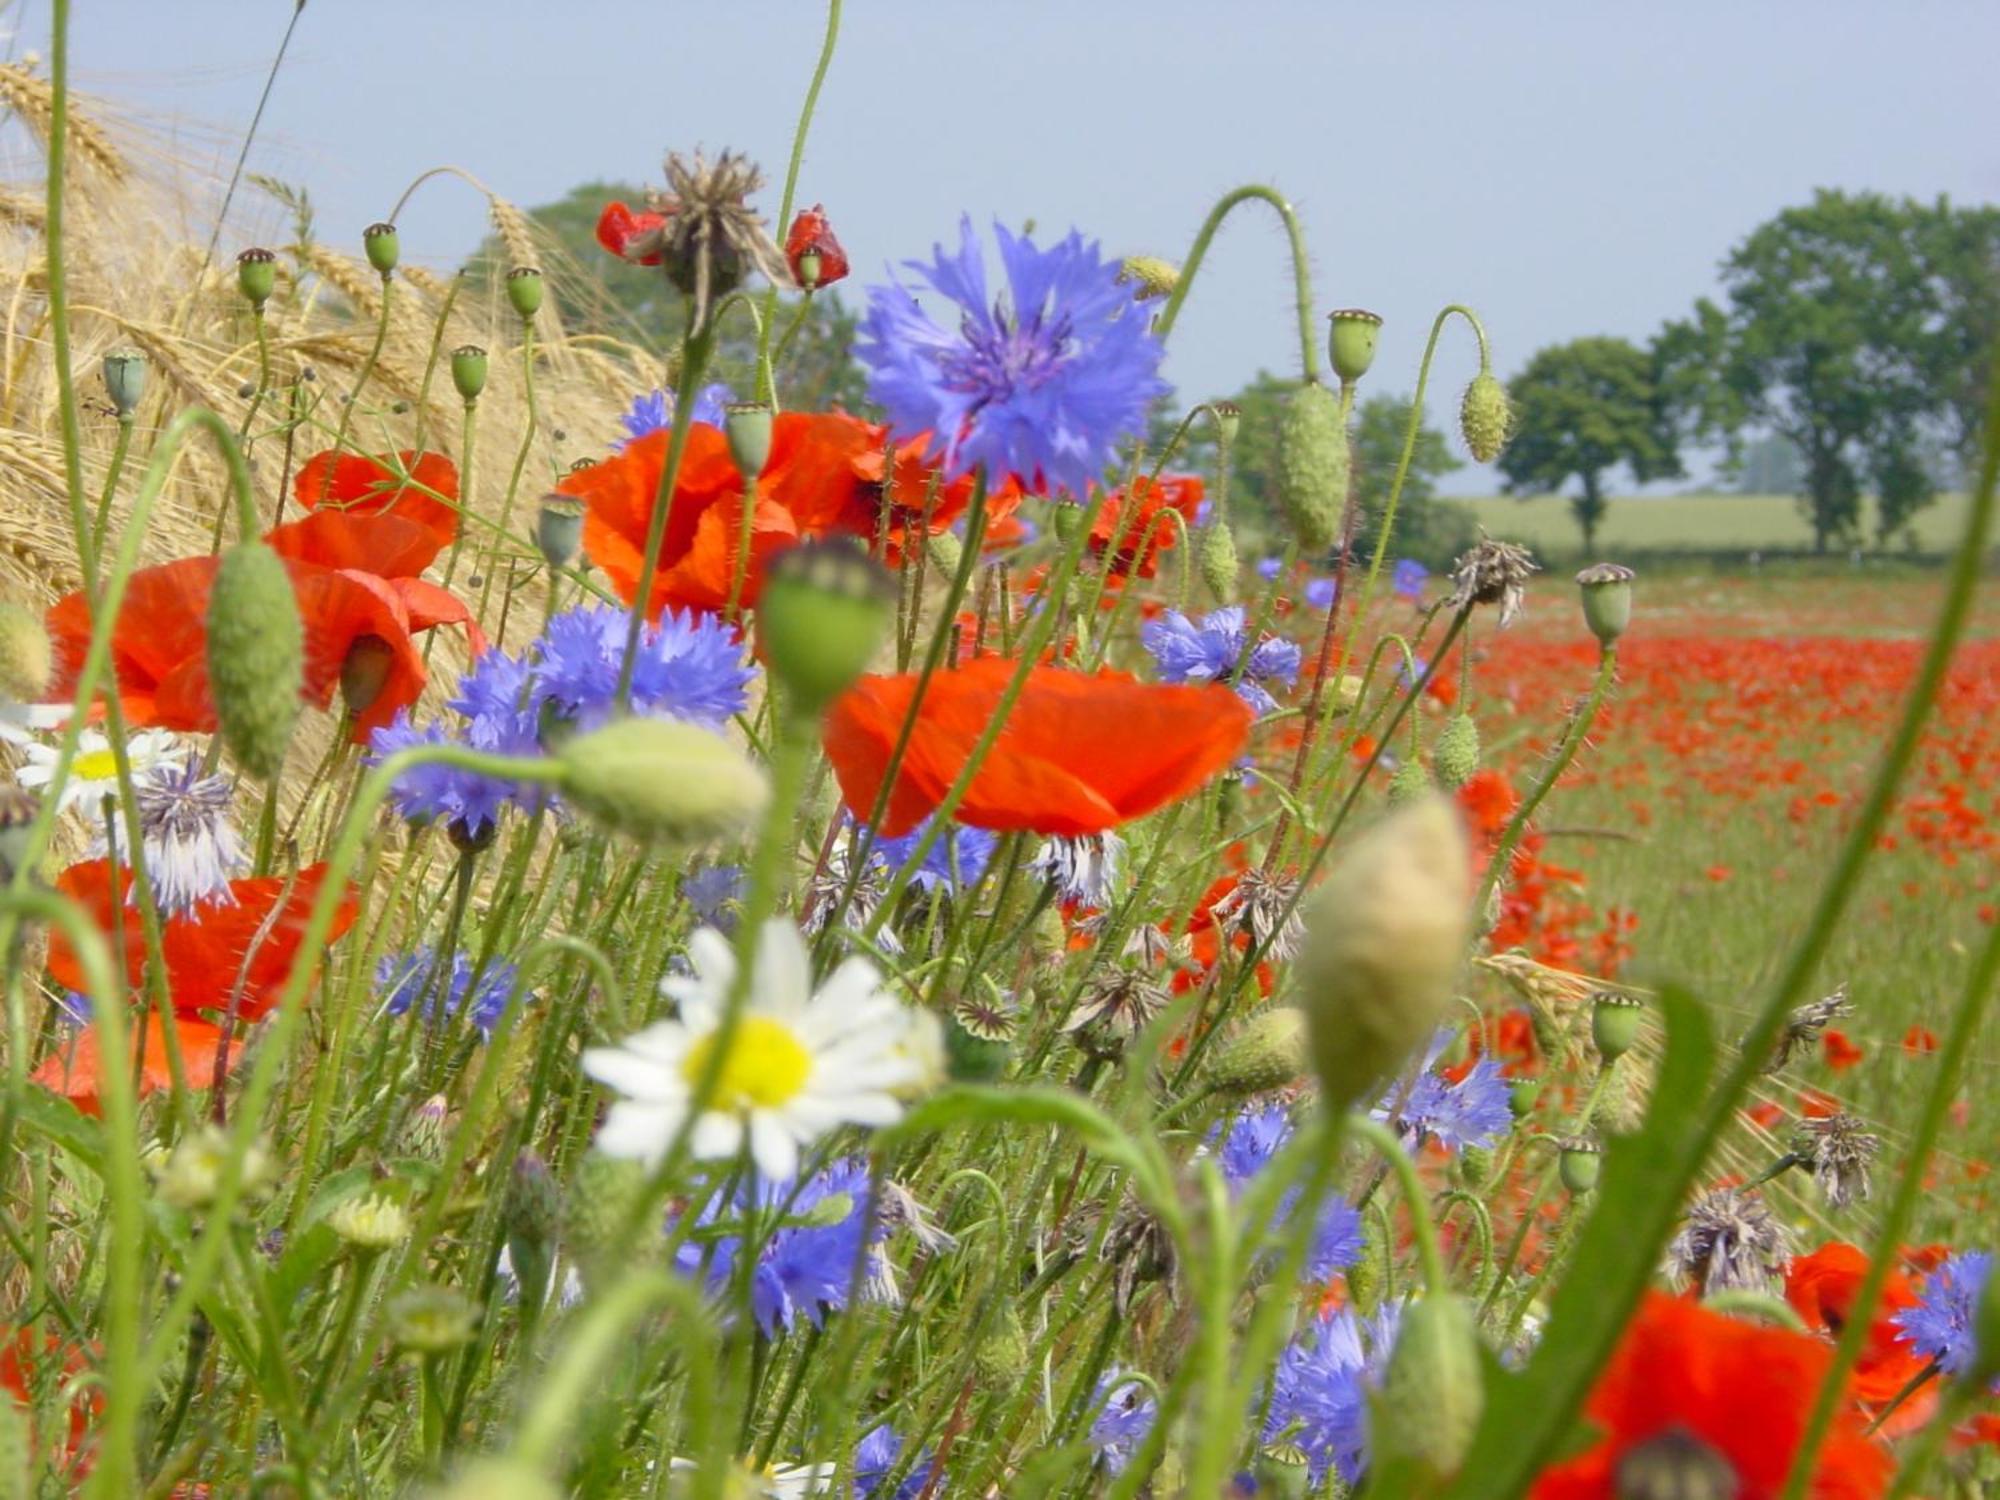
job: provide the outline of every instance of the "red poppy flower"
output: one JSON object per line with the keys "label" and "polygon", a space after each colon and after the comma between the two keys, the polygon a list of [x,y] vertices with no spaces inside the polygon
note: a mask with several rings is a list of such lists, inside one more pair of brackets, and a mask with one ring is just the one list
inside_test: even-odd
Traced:
{"label": "red poppy flower", "polygon": [[[77,1033],[74,1040],[52,1052],[31,1075],[31,1081],[70,1100],[83,1113],[95,1116],[101,1114],[101,1086],[105,1075],[99,1027],[93,1022]],[[212,1023],[176,1015],[172,1020],[187,1085],[193,1089],[210,1089],[238,1062],[243,1050],[240,1044],[232,1046],[226,1066],[220,1061],[222,1030]],[[159,1017],[151,1014],[134,1014],[128,1018],[129,1045],[137,1046],[139,1029],[144,1028],[144,1051],[139,1070],[137,1094],[142,1097],[171,1088],[172,1076],[166,1042]],[[130,1076],[133,1060],[129,1054],[117,1065]]]}
{"label": "red poppy flower", "polygon": [[451,460],[440,453],[401,451],[393,468],[384,456],[369,456],[328,449],[308,459],[294,480],[294,496],[305,510],[336,509],[362,515],[392,515],[424,527],[438,538],[440,546],[450,543],[458,531],[458,472]]}
{"label": "red poppy flower", "polygon": [[[0,1332],[0,1389],[25,1410],[33,1407],[37,1396],[45,1396],[89,1367],[91,1360],[82,1347],[46,1334],[39,1355],[29,1326]],[[91,1424],[101,1415],[106,1400],[101,1383],[83,1387],[70,1399],[65,1461],[77,1459]],[[69,1477],[79,1479],[87,1472],[88,1464],[80,1461],[69,1468]]]}
{"label": "red poppy flower", "polygon": [[[1867,1254],[1853,1245],[1834,1241],[1808,1254],[1794,1257],[1785,1271],[1785,1296],[1809,1326],[1831,1340],[1838,1340],[1870,1261]],[[1896,1313],[1919,1301],[1915,1288],[1901,1272],[1891,1271],[1879,1299],[1868,1342],[1851,1377],[1855,1398],[1872,1404],[1890,1401],[1925,1367],[1926,1362],[1903,1336],[1893,1320]]]}
{"label": "red poppy flower", "polygon": [[1936,1034],[1931,1030],[1918,1024],[1914,1024],[1906,1030],[1902,1042],[1902,1048],[1908,1055],[1917,1056],[1932,1053],[1937,1050],[1938,1042]]}
{"label": "red poppy flower", "polygon": [[637,264],[655,266],[661,264],[662,256],[658,251],[638,257],[628,255],[628,248],[635,240],[664,226],[665,216],[659,213],[646,211],[634,212],[624,202],[615,200],[606,204],[600,215],[596,230],[596,238],[603,248],[622,259],[634,260]]}
{"label": "red poppy flower", "polygon": [[1135,480],[1131,490],[1110,493],[1100,508],[1088,542],[1093,553],[1113,575],[1135,574],[1147,578],[1155,576],[1159,554],[1177,545],[1182,528],[1168,512],[1175,512],[1191,529],[1203,499],[1205,483],[1196,475],[1167,475],[1154,482],[1144,477]]}
{"label": "red poppy flower", "polygon": [[[1620,1492],[1620,1466],[1646,1462],[1636,1451],[1656,1441],[1698,1444],[1733,1470],[1737,1500],[1777,1500],[1832,1353],[1819,1339],[1731,1319],[1688,1300],[1649,1292],[1587,1401],[1584,1414],[1602,1433],[1589,1449],[1542,1472],[1530,1493],[1533,1500],[1613,1500]],[[1867,1438],[1852,1407],[1843,1409],[1817,1459],[1810,1494],[1817,1500],[1871,1500],[1884,1492],[1892,1467],[1888,1454]]]}
{"label": "red poppy flower", "polygon": [[[645,610],[656,621],[667,607],[718,611],[728,606],[735,576],[743,511],[742,486],[721,430],[697,422],[690,429],[669,512],[657,572]],[[622,453],[564,477],[556,488],[585,502],[583,545],[592,562],[604,570],[623,602],[634,603],[669,434],[664,429],[630,443]],[[760,489],[751,520],[749,558],[742,583],[742,603],[755,604],[769,557],[795,543],[802,530],[791,512]]]}
{"label": "red poppy flower", "polygon": [[[956,814],[968,826],[1072,836],[1103,832],[1194,792],[1241,754],[1253,718],[1248,707],[1224,687],[1147,685],[1122,672],[1087,673],[1037,665]],[[894,837],[906,832],[940,804],[996,712],[1017,664],[1004,658],[986,657],[932,675],[888,803],[881,833]],[[917,675],[865,676],[832,706],[825,728],[825,744],[849,808],[872,811],[892,751],[916,694]]]}
{"label": "red poppy flower", "polygon": [[[293,969],[313,905],[327,872],[324,863],[304,868],[291,880],[274,876],[231,880],[232,903],[212,903],[163,922],[161,936],[172,1006],[180,1015],[192,1018],[203,1012],[226,1013],[240,979],[243,988],[236,1012],[242,1020],[255,1021],[273,1006]],[[98,930],[115,948],[122,937],[128,982],[135,994],[143,992],[146,951],[140,926],[124,908],[130,885],[130,871],[121,869],[115,894],[108,860],[99,859],[70,866],[57,879],[57,890],[81,906]],[[86,979],[75,953],[60,931],[51,931],[47,968],[60,984],[81,992]],[[356,917],[357,905],[351,884],[326,936],[329,943],[344,935]]]}
{"label": "red poppy flower", "polygon": [[1822,1035],[1823,1054],[1828,1065],[1835,1072],[1843,1071],[1861,1062],[1865,1056],[1865,1050],[1853,1041],[1843,1032],[1835,1028],[1828,1028]]}
{"label": "red poppy flower", "polygon": [[1472,827],[1488,841],[1497,839],[1511,819],[1518,804],[1518,797],[1507,777],[1499,771],[1488,768],[1477,771],[1462,784],[1457,794],[1460,805]]}
{"label": "red poppy flower", "polygon": [[[849,263],[823,212],[822,204],[815,204],[812,208],[800,211],[789,228],[783,251],[794,278],[802,285],[810,284],[814,288],[824,287],[845,278],[849,272]],[[820,257],[816,277],[809,283],[801,267],[802,258],[809,254]]]}
{"label": "red poppy flower", "polygon": [[369,514],[329,509],[316,511],[266,532],[264,539],[281,557],[334,569],[367,572],[385,578],[417,578],[435,560],[445,544],[430,528],[398,514]]}

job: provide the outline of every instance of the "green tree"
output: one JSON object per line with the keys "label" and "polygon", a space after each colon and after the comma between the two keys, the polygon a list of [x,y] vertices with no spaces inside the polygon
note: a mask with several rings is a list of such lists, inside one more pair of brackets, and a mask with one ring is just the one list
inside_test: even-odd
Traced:
{"label": "green tree", "polygon": [[1509,489],[1517,493],[1554,492],[1574,476],[1581,489],[1570,501],[1587,553],[1594,552],[1596,534],[1608,505],[1603,490],[1605,475],[1622,463],[1637,482],[1677,476],[1681,470],[1673,437],[1656,390],[1652,356],[1624,339],[1592,336],[1540,350],[1509,386],[1514,406],[1514,429],[1497,462]]}
{"label": "green tree", "polygon": [[1979,447],[1996,343],[2000,343],[2000,207],[1959,208],[1943,198],[1915,212],[1913,232],[1917,257],[1935,303],[1932,335],[1926,342],[1924,369],[1943,407],[1942,436],[1962,470],[1969,469]]}

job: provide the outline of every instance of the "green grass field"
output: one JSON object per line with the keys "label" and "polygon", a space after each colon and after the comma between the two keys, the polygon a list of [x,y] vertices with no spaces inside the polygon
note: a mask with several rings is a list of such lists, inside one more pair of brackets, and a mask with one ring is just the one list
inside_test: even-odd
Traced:
{"label": "green grass field", "polygon": [[[1599,550],[1606,553],[1662,551],[1797,550],[1812,546],[1812,533],[1794,497],[1781,495],[1703,495],[1613,498],[1599,536]],[[1580,536],[1567,497],[1547,495],[1522,498],[1501,496],[1451,499],[1491,532],[1558,555],[1574,554],[1580,547]],[[1914,526],[1920,553],[1944,553],[1955,541],[1963,524],[1964,496],[1944,495],[1917,517]],[[1873,501],[1864,501],[1865,534],[1872,536]]]}

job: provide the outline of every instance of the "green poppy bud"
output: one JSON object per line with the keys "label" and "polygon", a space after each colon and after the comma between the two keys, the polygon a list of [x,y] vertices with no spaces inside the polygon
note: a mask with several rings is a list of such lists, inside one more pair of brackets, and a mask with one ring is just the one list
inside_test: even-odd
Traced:
{"label": "green poppy bud", "polygon": [[40,804],[37,797],[15,784],[0,785],[0,884],[11,882],[21,868],[26,855],[30,832],[39,812]]}
{"label": "green poppy bud", "polygon": [[1466,447],[1477,462],[1490,463],[1497,457],[1511,433],[1512,409],[1505,387],[1490,371],[1482,369],[1467,388],[1461,405],[1461,430]]}
{"label": "green poppy bud", "polygon": [[929,553],[931,566],[947,577],[954,577],[963,559],[963,544],[960,538],[950,531],[940,531],[929,536],[926,543]]}
{"label": "green poppy bud", "polygon": [[460,1291],[452,1287],[430,1284],[414,1286],[391,1300],[386,1309],[390,1336],[399,1348],[425,1356],[446,1353],[472,1342],[480,1319],[477,1307]]}
{"label": "green poppy bud", "polygon": [[1350,465],[1349,439],[1338,396],[1318,383],[1308,383],[1293,394],[1280,424],[1278,456],[1278,497],[1281,509],[1307,554],[1323,553],[1337,536],[1348,493]]}
{"label": "green poppy bud", "polygon": [[396,225],[386,222],[375,222],[363,230],[365,256],[372,268],[386,279],[395,270],[400,258],[400,243]]}
{"label": "green poppy bud", "polygon": [[629,1212],[646,1191],[649,1172],[641,1162],[589,1152],[576,1165],[573,1183],[566,1199],[563,1242],[575,1255],[587,1287],[594,1291],[611,1282],[620,1267],[610,1255]]}
{"label": "green poppy bud", "polygon": [[1434,744],[1432,762],[1437,781],[1445,790],[1456,791],[1478,770],[1480,757],[1480,740],[1476,722],[1469,714],[1459,713],[1449,721]]}
{"label": "green poppy bud", "polygon": [[53,670],[53,650],[42,615],[18,600],[0,597],[0,702],[27,703],[41,699],[48,689]]}
{"label": "green poppy bud", "polygon": [[1596,1141],[1583,1137],[1571,1137],[1560,1141],[1558,1162],[1560,1178],[1566,1190],[1575,1195],[1587,1194],[1596,1188],[1601,1174],[1601,1148]]}
{"label": "green poppy bud", "polygon": [[791,696],[796,711],[815,716],[867,669],[889,627],[894,607],[894,584],[885,570],[852,538],[833,537],[788,548],[771,562],[759,601],[756,626],[773,676]]}
{"label": "green poppy bud", "polygon": [[1404,1308],[1374,1414],[1382,1452],[1414,1460],[1434,1478],[1443,1479],[1457,1472],[1469,1449],[1483,1409],[1484,1393],[1480,1343],[1475,1316],[1468,1302],[1445,1291],[1421,1297]]}
{"label": "green poppy bud", "polygon": [[525,321],[533,319],[543,302],[545,288],[542,274],[539,269],[528,267],[515,267],[508,272],[505,279],[506,296],[514,311]]}
{"label": "green poppy bud", "polygon": [[561,789],[570,803],[587,816],[642,843],[677,845],[697,844],[738,834],[751,826],[764,811],[770,792],[765,774],[722,737],[706,729],[674,720],[631,718],[564,740],[555,757],[561,771]]}
{"label": "green poppy bud", "polygon": [[1576,575],[1586,624],[1602,647],[1610,647],[1621,637],[1630,624],[1635,574],[1630,568],[1615,563],[1598,563],[1584,569]]}
{"label": "green poppy bud", "polygon": [[1310,900],[1305,944],[1294,969],[1310,1027],[1313,1056],[1328,1107],[1342,1111],[1380,1087],[1431,1034],[1447,1010],[1470,935],[1466,894],[1470,881],[1470,852],[1460,818],[1447,800],[1434,793],[1396,809],[1337,852],[1330,871]]}
{"label": "green poppy bud", "polygon": [[552,492],[543,496],[538,508],[533,535],[536,546],[551,569],[564,568],[576,556],[581,540],[586,507],[582,499],[561,493]]}
{"label": "green poppy bud", "polygon": [[1014,1388],[1029,1368],[1031,1346],[1018,1314],[1012,1307],[1003,1305],[995,1316],[996,1326],[991,1334],[980,1342],[974,1352],[974,1372],[987,1388]]}
{"label": "green poppy bud", "polygon": [[1221,1093],[1243,1097],[1284,1087],[1299,1081],[1307,1066],[1307,1023],[1304,1013],[1294,1007],[1278,1006],[1259,1012],[1217,1048],[1209,1071],[1212,1084]]}
{"label": "green poppy bud", "polygon": [[1613,991],[1599,991],[1592,998],[1591,1024],[1593,1041],[1600,1056],[1608,1064],[1632,1049],[1639,1039],[1645,1004],[1638,998]]}
{"label": "green poppy bud", "polygon": [[510,1261],[516,1276],[523,1307],[538,1307],[551,1282],[562,1213],[561,1189],[542,1157],[529,1150],[514,1159],[502,1205],[502,1229],[506,1236]]}
{"label": "green poppy bud", "polygon": [[733,462],[746,485],[752,483],[763,471],[768,461],[772,442],[774,414],[771,405],[763,402],[736,402],[725,407],[724,432]]}
{"label": "green poppy bud", "polygon": [[1330,314],[1329,356],[1333,368],[1343,384],[1351,384],[1366,374],[1376,356],[1379,331],[1383,321],[1379,315],[1360,309],[1343,309]]}
{"label": "green poppy bud", "polygon": [[108,398],[120,419],[130,417],[142,400],[147,383],[148,365],[144,354],[136,350],[114,350],[105,355],[102,364],[102,374]]}
{"label": "green poppy bud", "polygon": [[1420,759],[1414,754],[1397,769],[1391,778],[1387,790],[1388,803],[1392,807],[1401,806],[1424,796],[1432,790],[1431,778]]}
{"label": "green poppy bud", "polygon": [[238,286],[242,296],[260,309],[275,291],[276,257],[272,251],[259,247],[251,247],[240,252],[237,257]]}
{"label": "green poppy bud", "polygon": [[1203,581],[1217,601],[1226,605],[1234,600],[1240,572],[1239,558],[1233,535],[1226,522],[1216,519],[1201,534],[1198,560]]}
{"label": "green poppy bud", "polygon": [[289,574],[277,554],[263,541],[239,542],[223,555],[211,590],[207,614],[207,653],[210,681],[222,738],[241,766],[255,778],[269,781],[280,769],[299,715],[303,669],[304,631]]}
{"label": "green poppy bud", "polygon": [[451,354],[451,374],[454,385],[462,400],[468,403],[476,401],[483,392],[487,382],[489,370],[488,352],[480,346],[468,344],[456,348]]}

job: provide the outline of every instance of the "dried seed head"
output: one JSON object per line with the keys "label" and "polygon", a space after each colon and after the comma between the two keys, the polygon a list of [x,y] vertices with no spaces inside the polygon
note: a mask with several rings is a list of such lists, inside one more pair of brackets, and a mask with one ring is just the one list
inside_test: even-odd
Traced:
{"label": "dried seed head", "polygon": [[1482,536],[1480,542],[1457,559],[1452,572],[1453,590],[1447,601],[1448,607],[1460,613],[1480,604],[1498,604],[1500,628],[1505,628],[1520,613],[1525,601],[1526,582],[1539,568],[1528,548]]}
{"label": "dried seed head", "polygon": [[1086,987],[1077,1006],[1061,1028],[1087,1055],[1108,1060],[1121,1056],[1133,1037],[1163,1011],[1171,998],[1166,988],[1137,970],[1102,964]]}
{"label": "dried seed head", "polygon": [[1211,907],[1211,916],[1220,927],[1233,925],[1250,936],[1255,947],[1266,956],[1281,961],[1294,957],[1304,936],[1304,922],[1297,908],[1298,881],[1275,877],[1254,866],[1239,874],[1234,887]]}
{"label": "dried seed head", "polygon": [[1832,1021],[1852,1014],[1855,1010],[1844,981],[1827,995],[1794,1009],[1788,1017],[1764,1069],[1768,1073],[1775,1073],[1787,1065],[1798,1048],[1815,1044]]}
{"label": "dried seed head", "polygon": [[1843,1208],[1854,1202],[1868,1200],[1871,1191],[1870,1164],[1880,1151],[1881,1141],[1861,1119],[1843,1111],[1828,1117],[1802,1119],[1792,1145],[1793,1153],[1807,1164],[1831,1208]]}
{"label": "dried seed head", "polygon": [[1788,1236],[1761,1197],[1746,1189],[1724,1188],[1705,1193],[1690,1206],[1683,1227],[1667,1249],[1669,1273],[1680,1283],[1698,1286],[1705,1296],[1726,1290],[1770,1291],[1774,1289],[1790,1256]]}
{"label": "dried seed head", "polygon": [[691,161],[676,154],[669,155],[664,166],[670,192],[656,197],[652,208],[663,216],[662,223],[624,242],[623,253],[629,260],[649,260],[656,255],[672,283],[692,299],[691,332],[704,333],[715,306],[755,269],[779,287],[795,285],[786,259],[746,199],[763,185],[760,170],[744,157],[726,151],[711,164],[698,151]]}

